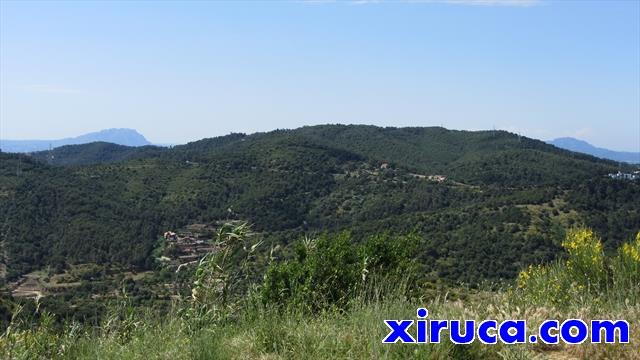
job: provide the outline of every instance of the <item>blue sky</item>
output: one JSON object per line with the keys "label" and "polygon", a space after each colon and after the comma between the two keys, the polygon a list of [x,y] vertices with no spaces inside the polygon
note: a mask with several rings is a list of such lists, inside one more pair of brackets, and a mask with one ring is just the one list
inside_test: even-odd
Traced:
{"label": "blue sky", "polygon": [[155,143],[178,143],[235,132],[251,132],[324,123],[358,123],[391,126],[443,126],[456,129],[503,129],[542,139],[571,135],[616,150],[640,151],[640,1],[603,2],[510,0],[454,1],[385,1],[199,2],[33,2],[1,1],[0,11],[0,137],[7,139],[44,139],[66,137],[110,127],[134,127]]}

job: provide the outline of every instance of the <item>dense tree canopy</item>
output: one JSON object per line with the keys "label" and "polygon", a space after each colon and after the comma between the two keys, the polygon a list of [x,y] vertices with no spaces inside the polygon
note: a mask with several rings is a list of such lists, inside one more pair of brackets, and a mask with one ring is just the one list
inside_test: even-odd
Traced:
{"label": "dense tree canopy", "polygon": [[[77,262],[116,263],[141,269],[152,266],[151,253],[161,232],[194,223],[205,223],[228,219],[246,219],[271,242],[286,245],[305,233],[351,230],[353,241],[387,230],[403,233],[415,231],[420,237],[419,255],[428,278],[468,282],[513,277],[524,264],[554,259],[565,228],[582,222],[604,236],[606,248],[613,249],[640,228],[640,183],[607,179],[606,174],[621,169],[631,171],[629,166],[565,151],[544,143],[501,131],[464,132],[435,128],[382,128],[370,126],[325,125],[249,135],[237,134],[203,140],[171,148],[130,148],[102,143],[62,147],[50,153],[27,155],[0,154],[0,196],[1,228],[9,279],[45,266],[60,268]],[[444,175],[445,181],[429,180],[431,175]]]}

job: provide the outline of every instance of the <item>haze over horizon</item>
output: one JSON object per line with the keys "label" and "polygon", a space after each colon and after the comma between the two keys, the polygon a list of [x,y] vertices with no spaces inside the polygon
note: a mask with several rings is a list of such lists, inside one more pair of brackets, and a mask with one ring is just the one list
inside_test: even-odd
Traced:
{"label": "haze over horizon", "polygon": [[[80,139],[89,135],[99,135],[105,132],[109,132],[115,130],[119,130],[132,131],[138,134],[143,138],[148,141],[148,137],[143,133],[136,129],[128,128],[107,128],[80,134],[76,134],[59,138],[35,139],[7,139],[0,137],[0,150],[4,150],[3,147],[8,142],[19,142],[23,141],[27,143],[31,141],[38,142],[55,142],[67,140]],[[192,139],[180,143],[176,142],[170,143],[166,143],[148,142],[149,145],[158,145],[162,146],[177,145],[181,145],[204,139],[232,134],[231,133],[209,136],[202,134],[200,138]],[[551,143],[557,146],[558,145],[553,142],[568,139],[579,141],[584,141],[584,140],[568,136],[570,137],[560,137],[545,139],[537,139],[539,140]],[[615,151],[619,151],[621,150],[604,148],[595,144],[589,142],[585,142],[589,145],[606,150]],[[249,135],[256,133],[257,132],[247,132],[239,131],[235,133],[245,133]],[[126,144],[115,141],[114,143],[131,146],[141,146],[137,145]],[[86,141],[82,140],[76,144],[88,143]],[[493,130],[491,129],[479,129],[476,131],[489,130]],[[447,129],[450,130],[467,130],[465,129]],[[358,124],[361,125],[368,125],[377,126],[371,124]],[[61,146],[63,145],[54,145],[54,147]],[[315,124],[318,125],[328,125],[326,124]],[[100,142],[105,140],[96,140]],[[40,150],[46,150],[44,147]],[[265,130],[268,132],[271,130]]]}
{"label": "haze over horizon", "polygon": [[501,129],[544,140],[567,136],[583,139],[596,146],[622,151],[640,151],[640,2],[480,1],[385,2],[187,3],[162,2],[150,8],[142,3],[116,3],[0,2],[0,139],[58,139],[110,128],[134,128],[154,143],[180,143],[237,132],[247,133],[328,123],[367,124],[382,126],[443,126],[450,129],[472,130]]}

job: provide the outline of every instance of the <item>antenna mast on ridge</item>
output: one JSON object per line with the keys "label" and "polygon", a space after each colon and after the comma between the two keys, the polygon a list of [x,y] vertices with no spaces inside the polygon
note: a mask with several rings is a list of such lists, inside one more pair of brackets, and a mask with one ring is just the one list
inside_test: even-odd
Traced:
{"label": "antenna mast on ridge", "polygon": [[50,164],[51,166],[53,162],[53,158],[52,147],[51,142],[49,145],[48,157],[47,158],[49,166]]}

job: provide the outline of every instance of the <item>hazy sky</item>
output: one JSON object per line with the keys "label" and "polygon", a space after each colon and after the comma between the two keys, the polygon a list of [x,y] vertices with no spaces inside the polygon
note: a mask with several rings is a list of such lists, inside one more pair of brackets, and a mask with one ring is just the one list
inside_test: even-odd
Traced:
{"label": "hazy sky", "polygon": [[458,129],[505,129],[543,140],[563,136],[579,137],[599,146],[620,150],[640,151],[640,1],[611,2],[482,0],[478,1],[371,1],[337,2],[328,1],[260,2],[87,2],[4,2],[0,2],[0,137],[7,139],[45,139],[65,137],[105,128],[128,127],[137,129],[154,143],[178,143],[234,132],[251,132],[324,123],[361,123],[392,126],[442,126]]}

